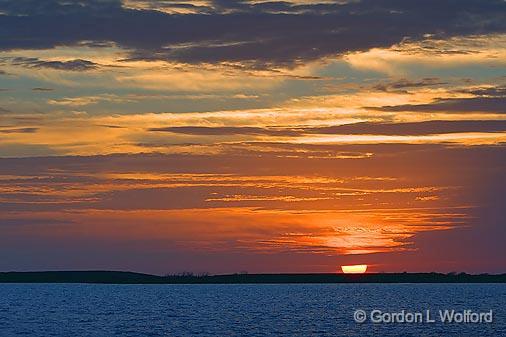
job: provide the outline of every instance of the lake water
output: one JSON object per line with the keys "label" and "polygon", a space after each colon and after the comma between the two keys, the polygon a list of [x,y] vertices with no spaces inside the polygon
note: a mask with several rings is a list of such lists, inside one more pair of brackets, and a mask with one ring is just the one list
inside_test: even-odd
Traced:
{"label": "lake water", "polygon": [[[98,285],[76,284],[0,284],[0,336],[56,336],[73,337],[130,336],[134,337],[151,336],[391,336],[452,336],[465,337],[506,336],[506,285],[498,284],[374,284],[218,285]],[[493,323],[443,323],[439,321],[438,310],[471,310],[476,313],[493,311]],[[437,322],[403,323],[372,323],[370,315],[371,310],[380,310],[383,318],[404,309],[406,314],[430,311],[431,319]],[[366,323],[357,323],[354,319],[354,311],[361,308],[366,314]]]}

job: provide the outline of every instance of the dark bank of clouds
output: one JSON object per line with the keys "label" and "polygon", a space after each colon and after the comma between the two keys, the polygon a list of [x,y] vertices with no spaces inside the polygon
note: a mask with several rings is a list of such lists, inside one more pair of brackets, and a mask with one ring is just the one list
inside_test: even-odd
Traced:
{"label": "dark bank of clouds", "polygon": [[390,106],[385,106],[377,108],[374,107],[369,109],[384,111],[395,112],[404,111],[427,112],[481,112],[506,113],[506,86],[496,86],[494,87],[482,88],[462,91],[465,93],[475,95],[475,97],[463,98],[440,98],[431,103],[421,104],[409,104]]}
{"label": "dark bank of clouds", "polygon": [[[252,67],[287,66],[332,55],[378,47],[388,47],[407,38],[415,40],[423,38],[424,34],[432,34],[439,38],[464,35],[506,32],[506,3],[501,0],[422,1],[372,0],[344,3],[297,5],[284,2],[252,3],[244,1],[213,1],[210,7],[199,9],[196,14],[173,15],[157,11],[125,8],[120,1],[114,1],[0,0],[0,12],[4,13],[0,19],[0,50],[51,48],[62,45],[75,45],[83,41],[92,41],[97,47],[112,42],[130,51],[130,58],[175,61],[190,63],[243,62]],[[192,6],[164,1],[165,6]],[[156,8],[158,3],[144,1]]]}
{"label": "dark bank of clouds", "polygon": [[311,131],[315,133],[328,134],[362,134],[385,135],[391,135],[414,136],[451,133],[482,132],[506,132],[506,121],[496,120],[473,120],[453,121],[435,120],[433,121],[397,123],[382,123],[362,122],[358,123],[312,129]]}
{"label": "dark bank of clouds", "polygon": [[475,97],[473,98],[438,99],[433,103],[411,105],[411,104],[392,106],[386,106],[378,108],[371,108],[376,110],[392,112],[408,111],[423,112],[483,112],[502,113],[506,113],[506,97]]}
{"label": "dark bank of clouds", "polygon": [[506,121],[498,120],[475,120],[453,121],[436,120],[432,121],[399,123],[382,123],[364,122],[334,126],[316,127],[285,128],[279,127],[274,128],[264,127],[214,127],[192,126],[154,128],[148,129],[148,131],[157,132],[165,132],[198,136],[230,136],[234,135],[291,137],[312,134],[355,135],[363,134],[384,135],[394,135],[413,136],[450,133],[477,132],[506,132]]}

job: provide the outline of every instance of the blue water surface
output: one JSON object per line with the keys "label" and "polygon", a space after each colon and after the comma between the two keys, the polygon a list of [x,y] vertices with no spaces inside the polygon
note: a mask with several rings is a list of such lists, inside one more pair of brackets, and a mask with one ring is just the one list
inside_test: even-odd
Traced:
{"label": "blue water surface", "polygon": [[[103,285],[81,284],[0,284],[0,336],[40,336],[89,337],[128,336],[136,337],[149,336],[399,336],[452,336],[465,337],[506,336],[506,285],[496,284],[296,284],[280,285],[266,284],[244,285]],[[429,310],[437,319],[438,310],[451,309],[459,311],[468,310],[475,312],[493,311],[493,323],[443,323],[438,320],[434,323],[372,323],[369,318],[363,323],[356,323],[353,315],[356,309],[363,309],[368,316],[372,309],[384,312],[425,312]]]}

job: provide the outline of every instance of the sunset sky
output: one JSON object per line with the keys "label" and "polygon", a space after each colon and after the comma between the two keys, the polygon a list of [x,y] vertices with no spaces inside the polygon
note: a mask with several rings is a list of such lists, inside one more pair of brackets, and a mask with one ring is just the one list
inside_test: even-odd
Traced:
{"label": "sunset sky", "polygon": [[161,274],[183,272],[339,272],[341,265],[367,264],[369,272],[426,271],[506,272],[506,2],[502,0],[297,0],[275,1],[249,0],[88,0],[0,0],[0,270],[128,270]]}

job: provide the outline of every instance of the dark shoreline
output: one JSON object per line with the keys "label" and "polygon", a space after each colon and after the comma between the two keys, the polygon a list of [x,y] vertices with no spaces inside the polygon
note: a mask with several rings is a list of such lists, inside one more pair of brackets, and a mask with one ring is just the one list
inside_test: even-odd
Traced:
{"label": "dark shoreline", "polygon": [[0,283],[83,283],[106,284],[268,284],[347,283],[506,283],[506,274],[494,275],[485,274],[475,275],[462,273],[458,274],[424,273],[371,273],[358,275],[346,274],[314,274],[238,274],[193,276],[195,275],[179,275],[161,276],[130,272],[108,271],[47,271],[43,272],[0,272]]}

